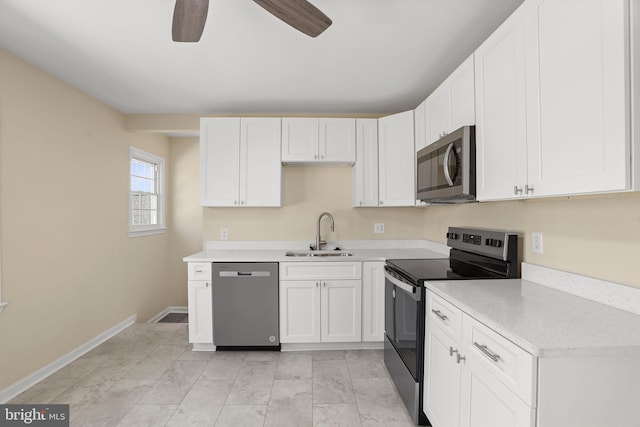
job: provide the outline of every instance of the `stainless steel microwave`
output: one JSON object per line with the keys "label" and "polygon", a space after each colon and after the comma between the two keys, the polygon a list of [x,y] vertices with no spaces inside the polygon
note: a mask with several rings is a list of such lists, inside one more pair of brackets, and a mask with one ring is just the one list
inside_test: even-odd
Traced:
{"label": "stainless steel microwave", "polygon": [[472,202],[476,200],[476,162],[475,139],[475,126],[464,126],[422,149],[417,154],[417,199],[431,203],[459,203]]}

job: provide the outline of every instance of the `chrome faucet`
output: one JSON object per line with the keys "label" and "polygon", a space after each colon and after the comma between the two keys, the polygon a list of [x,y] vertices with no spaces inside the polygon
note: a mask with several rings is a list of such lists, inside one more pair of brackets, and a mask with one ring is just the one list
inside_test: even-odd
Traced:
{"label": "chrome faucet", "polygon": [[321,229],[320,231],[321,220],[324,216],[328,216],[331,222],[331,232],[335,231],[334,220],[332,216],[329,212],[324,212],[319,215],[317,222],[317,230],[315,250],[321,250],[321,246],[326,244],[326,241],[321,240]]}

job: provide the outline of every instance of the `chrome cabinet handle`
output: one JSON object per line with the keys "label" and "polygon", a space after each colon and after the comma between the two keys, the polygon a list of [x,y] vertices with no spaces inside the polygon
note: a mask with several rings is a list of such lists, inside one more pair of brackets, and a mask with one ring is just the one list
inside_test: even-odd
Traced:
{"label": "chrome cabinet handle", "polygon": [[485,355],[495,362],[497,362],[501,359],[499,355],[492,352],[488,349],[487,345],[481,345],[474,341],[473,345],[477,348]]}
{"label": "chrome cabinet handle", "polygon": [[448,147],[445,153],[445,155],[443,161],[443,166],[445,178],[449,186],[453,186],[454,184],[450,174],[448,164],[451,153],[454,147],[454,143],[451,143]]}
{"label": "chrome cabinet handle", "polygon": [[517,187],[519,186],[514,186],[514,195],[522,194],[522,188]]}
{"label": "chrome cabinet handle", "polygon": [[209,287],[210,283],[208,282],[206,282],[206,287]]}
{"label": "chrome cabinet handle", "polygon": [[384,204],[383,200],[380,200],[379,204],[382,205]]}
{"label": "chrome cabinet handle", "polygon": [[456,357],[457,361],[456,359],[457,364],[458,364],[462,363],[460,362],[466,360],[466,357],[462,356],[459,354],[457,354]]}
{"label": "chrome cabinet handle", "polygon": [[533,186],[525,185],[525,193],[527,194],[531,193],[531,195],[534,191],[534,187]]}
{"label": "chrome cabinet handle", "polygon": [[454,347],[450,347],[449,352],[450,350],[450,356],[453,356],[454,353],[457,354],[460,352],[458,350],[453,348]]}
{"label": "chrome cabinet handle", "polygon": [[439,318],[443,321],[445,321],[449,318],[446,315],[442,314],[442,312],[441,311],[432,309],[431,311]]}

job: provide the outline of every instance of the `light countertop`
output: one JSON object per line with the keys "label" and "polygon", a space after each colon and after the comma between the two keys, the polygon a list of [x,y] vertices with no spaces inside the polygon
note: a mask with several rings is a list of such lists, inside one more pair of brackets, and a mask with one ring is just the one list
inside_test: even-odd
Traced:
{"label": "light countertop", "polygon": [[530,281],[518,279],[501,280],[436,281],[426,284],[427,288],[482,323],[493,329],[533,355],[540,357],[627,355],[640,355],[640,316],[544,286]]}
{"label": "light countertop", "polygon": [[184,258],[184,262],[320,262],[337,261],[341,262],[384,261],[387,259],[410,259],[433,258],[446,258],[447,255],[427,249],[417,248],[402,249],[398,248],[368,249],[348,249],[348,245],[344,250],[352,254],[352,256],[307,257],[293,257],[285,256],[287,250],[281,249],[209,249],[189,256]]}

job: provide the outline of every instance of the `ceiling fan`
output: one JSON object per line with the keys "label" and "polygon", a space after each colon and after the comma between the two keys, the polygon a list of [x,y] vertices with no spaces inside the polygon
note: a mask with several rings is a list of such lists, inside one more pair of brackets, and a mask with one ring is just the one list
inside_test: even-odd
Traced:
{"label": "ceiling fan", "polygon": [[[253,0],[259,5],[276,17],[294,28],[312,37],[316,37],[326,30],[332,23],[331,19],[313,5],[306,0]],[[176,0],[173,18],[172,37],[174,42],[195,42],[199,41],[205,26],[209,5],[209,0]]]}

